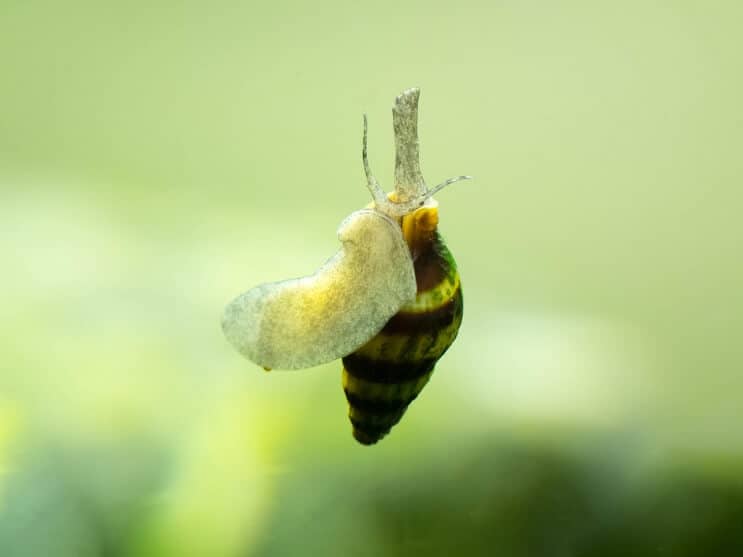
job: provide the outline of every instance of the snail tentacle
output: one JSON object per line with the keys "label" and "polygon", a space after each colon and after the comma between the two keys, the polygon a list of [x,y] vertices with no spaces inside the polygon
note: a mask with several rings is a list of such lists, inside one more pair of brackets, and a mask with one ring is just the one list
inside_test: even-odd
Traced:
{"label": "snail tentacle", "polygon": [[387,199],[386,195],[371,171],[368,159],[368,152],[367,148],[368,144],[368,123],[366,113],[363,116],[363,129],[362,152],[362,157],[363,165],[367,181],[367,187],[371,194],[374,201],[377,206],[382,206]]}

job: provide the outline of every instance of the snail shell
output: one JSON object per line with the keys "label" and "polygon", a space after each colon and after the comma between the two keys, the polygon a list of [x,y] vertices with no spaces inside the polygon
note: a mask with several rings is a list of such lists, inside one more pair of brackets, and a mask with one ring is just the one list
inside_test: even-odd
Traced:
{"label": "snail shell", "polygon": [[463,301],[460,280],[455,261],[436,228],[438,218],[436,206],[422,208],[403,218],[403,229],[414,258],[414,266],[417,284],[417,295],[413,302],[404,306],[389,320],[378,334],[357,350],[343,358],[342,384],[349,404],[349,415],[355,439],[365,445],[374,444],[383,437],[400,421],[408,406],[418,395],[427,383],[437,362],[455,340],[463,317]]}

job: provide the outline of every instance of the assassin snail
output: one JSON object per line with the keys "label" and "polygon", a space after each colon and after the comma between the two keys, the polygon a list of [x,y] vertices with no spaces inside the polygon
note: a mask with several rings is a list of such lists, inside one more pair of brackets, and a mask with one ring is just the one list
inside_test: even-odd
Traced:
{"label": "assassin snail", "polygon": [[303,369],[343,358],[342,383],[347,400],[354,438],[364,445],[374,444],[387,434],[426,385],[437,362],[455,340],[463,315],[462,291],[456,263],[438,231],[438,203],[431,197],[443,188],[468,176],[453,177],[433,188],[427,188],[420,170],[417,126],[419,89],[412,87],[397,97],[393,110],[396,153],[394,191],[386,195],[371,171],[367,154],[367,121],[364,115],[362,159],[372,203],[345,218],[337,231],[342,248],[313,274],[304,277],[259,285],[238,296],[225,309],[221,324],[226,338],[245,357],[266,369]]}

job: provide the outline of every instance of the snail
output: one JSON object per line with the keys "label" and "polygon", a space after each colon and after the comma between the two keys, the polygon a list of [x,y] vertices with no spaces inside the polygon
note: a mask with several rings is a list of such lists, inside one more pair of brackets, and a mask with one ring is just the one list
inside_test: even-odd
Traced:
{"label": "snail", "polygon": [[245,357],[266,369],[303,369],[343,358],[342,385],[348,401],[353,437],[364,445],[374,444],[388,433],[429,380],[435,364],[454,341],[463,317],[462,291],[456,264],[438,231],[438,204],[432,197],[443,188],[469,176],[451,178],[429,190],[420,172],[417,126],[419,89],[412,87],[397,97],[392,111],[396,145],[395,190],[387,196],[370,170],[367,152],[367,119],[364,115],[362,160],[372,204],[345,217],[337,232],[342,248],[313,274],[304,277],[259,285],[238,296],[225,309],[221,324],[227,340]]}

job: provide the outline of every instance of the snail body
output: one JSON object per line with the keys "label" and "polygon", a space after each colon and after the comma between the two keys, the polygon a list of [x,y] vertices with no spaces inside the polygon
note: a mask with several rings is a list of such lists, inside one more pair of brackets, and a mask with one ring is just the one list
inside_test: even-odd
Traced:
{"label": "snail body", "polygon": [[347,354],[378,332],[398,309],[415,298],[416,282],[410,253],[397,223],[376,210],[365,209],[354,212],[339,226],[338,235],[343,247],[313,274],[305,277],[260,285],[237,297],[225,310],[222,323],[225,336],[247,358],[267,369],[302,369],[333,361]]}
{"label": "snail body", "polygon": [[368,208],[353,212],[342,223],[337,233],[343,247],[313,274],[300,278],[258,285],[237,297],[226,308],[221,323],[227,340],[247,358],[266,369],[298,369],[311,367],[343,358],[342,384],[347,398],[354,437],[364,445],[374,444],[388,433],[428,382],[434,367],[456,338],[463,315],[462,293],[457,266],[438,231],[438,204],[431,196],[450,184],[470,177],[458,176],[429,189],[423,180],[419,166],[417,123],[419,89],[409,89],[397,97],[393,112],[396,147],[395,191],[387,196],[371,172],[367,155],[367,122],[364,116],[362,160],[373,203]]}

